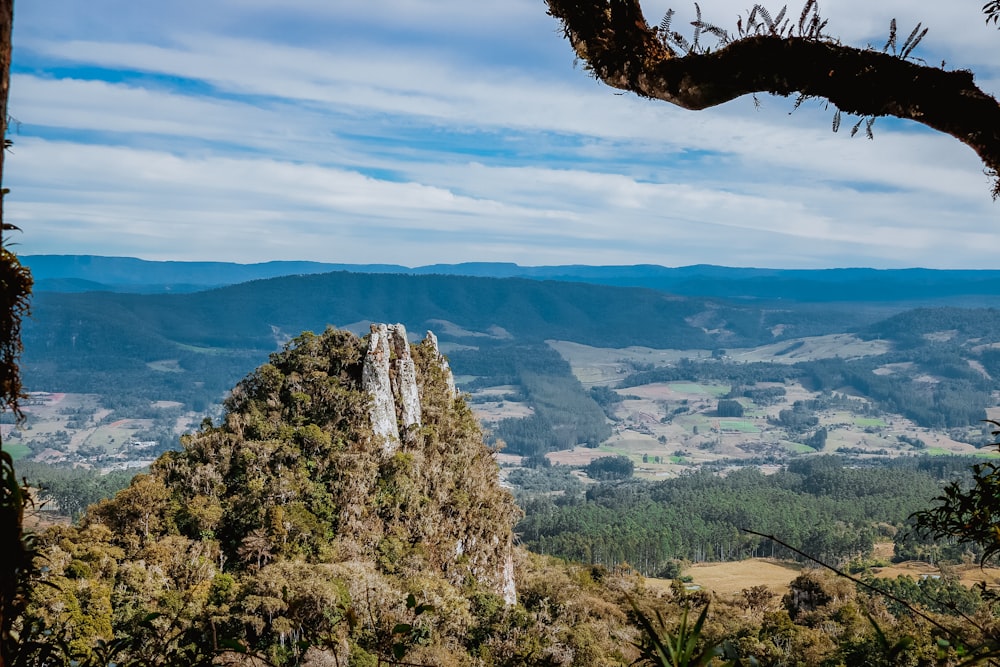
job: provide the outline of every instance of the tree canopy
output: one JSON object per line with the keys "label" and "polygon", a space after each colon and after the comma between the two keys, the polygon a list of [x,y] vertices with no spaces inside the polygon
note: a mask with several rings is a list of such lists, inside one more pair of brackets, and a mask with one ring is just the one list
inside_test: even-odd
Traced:
{"label": "tree canopy", "polygon": [[[1000,103],[976,85],[971,71],[931,66],[911,57],[912,50],[924,33],[914,29],[909,38],[898,45],[894,22],[883,50],[846,46],[830,35],[814,0],[808,0],[798,18],[785,18],[785,9],[773,16],[758,4],[739,20],[735,34],[700,19],[700,8],[691,41],[670,29],[671,11],[659,25],[649,25],[638,0],[547,0],[549,14],[558,19],[577,56],[597,78],[612,87],[693,110],[706,109],[748,94],[760,93],[826,99],[841,112],[867,119],[889,116],[912,120],[954,137],[973,148],[994,180],[993,197],[1000,196]],[[983,7],[988,21],[1000,19],[1000,3],[991,2]],[[717,40],[716,49],[700,44],[700,35],[710,35]]]}

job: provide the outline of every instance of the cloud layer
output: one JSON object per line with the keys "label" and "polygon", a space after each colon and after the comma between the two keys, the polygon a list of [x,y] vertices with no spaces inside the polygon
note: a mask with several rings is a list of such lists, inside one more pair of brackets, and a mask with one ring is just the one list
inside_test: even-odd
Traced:
{"label": "cloud layer", "polygon": [[[10,112],[21,123],[8,164],[7,218],[24,229],[19,250],[26,253],[130,255],[153,259],[256,261],[286,259],[419,265],[439,262],[514,261],[523,264],[715,264],[787,267],[864,266],[1000,267],[994,248],[1000,217],[977,157],[963,145],[910,124],[881,120],[873,142],[830,132],[832,110],[809,104],[789,115],[790,102],[765,98],[759,111],[749,99],[697,113],[613,93],[573,66],[572,53],[540,1],[377,0],[366,4],[341,0],[216,0],[131,4],[116,0],[37,0],[18,9]],[[980,84],[996,90],[999,32],[984,25],[975,8],[926,7],[914,18],[910,4],[886,2],[876,7],[849,0],[829,8],[830,30],[852,44],[884,44],[889,18],[898,17],[902,34],[919,19],[933,28],[918,52],[925,60],[974,69]],[[709,20],[733,23],[742,6],[721,0],[703,8]],[[667,7],[651,2],[644,6],[654,22]],[[691,19],[679,12],[675,27]]]}

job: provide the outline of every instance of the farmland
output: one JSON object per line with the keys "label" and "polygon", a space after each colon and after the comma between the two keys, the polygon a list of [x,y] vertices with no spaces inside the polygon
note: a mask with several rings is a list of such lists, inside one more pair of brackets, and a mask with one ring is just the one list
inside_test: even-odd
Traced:
{"label": "farmland", "polygon": [[147,418],[117,418],[113,411],[100,406],[99,396],[89,394],[56,393],[39,393],[31,394],[24,405],[25,421],[17,427],[7,423],[2,426],[5,448],[17,458],[30,457],[41,462],[92,465],[104,468],[133,467],[150,462],[157,452],[176,447],[178,434],[192,429],[197,418],[193,413],[180,413],[180,404],[165,401],[150,403]]}

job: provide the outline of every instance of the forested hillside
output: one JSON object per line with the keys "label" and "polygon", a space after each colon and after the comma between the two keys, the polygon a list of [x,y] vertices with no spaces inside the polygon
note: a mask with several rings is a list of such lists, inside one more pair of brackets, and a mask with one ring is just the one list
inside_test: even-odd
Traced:
{"label": "forested hillside", "polygon": [[511,497],[499,487],[496,466],[471,413],[454,394],[437,350],[430,340],[412,349],[420,430],[406,430],[395,451],[380,437],[373,406],[381,399],[367,380],[375,343],[339,330],[317,335],[305,334],[236,386],[227,402],[225,418],[185,439],[182,451],[167,453],[115,497],[89,508],[78,526],[55,528],[39,537],[46,566],[31,609],[23,622],[44,647],[33,649],[41,661],[45,645],[66,639],[71,658],[87,659],[98,640],[112,635],[129,637],[125,658],[143,664],[192,664],[192,655],[212,656],[221,638],[282,664],[299,660],[305,650],[299,641],[356,665],[368,656],[393,653],[394,627],[434,608],[440,612],[431,623],[415,622],[401,638],[398,659],[413,650],[416,660],[437,662],[436,655],[447,655],[450,643],[464,641],[450,624],[463,622],[475,601],[496,610],[514,602],[511,528],[518,512]]}
{"label": "forested hillside", "polygon": [[[649,582],[619,560],[627,558],[643,569],[677,577],[681,558],[726,558],[781,549],[736,531],[739,524],[786,533],[825,558],[866,555],[874,535],[889,537],[956,464],[941,459],[883,469],[848,469],[830,457],[807,460],[770,479],[751,469],[721,477],[706,473],[657,484],[626,483],[595,486],[582,498],[570,493],[560,501],[537,497],[518,529],[531,546],[593,563],[579,566],[515,550],[508,565],[503,556],[517,511],[497,480],[497,466],[464,399],[453,395],[445,366],[432,339],[409,348],[419,397],[421,427],[408,428],[398,403],[399,449],[388,449],[375,428],[372,391],[364,376],[376,345],[347,332],[330,330],[321,335],[304,334],[233,388],[222,421],[205,425],[114,497],[89,508],[78,525],[49,528],[37,537],[41,554],[32,603],[18,625],[17,664],[123,666],[254,664],[254,655],[275,665],[591,666],[634,664],[644,636],[635,610],[672,619],[712,604],[700,637],[723,645],[728,656],[762,664],[867,664],[885,653],[885,641],[902,642],[899,654],[913,659],[950,651],[903,606],[889,606],[885,598],[810,571],[796,578],[784,598],[765,586],[748,586],[737,596],[713,596],[676,582],[668,587]],[[956,613],[985,614],[990,602],[952,579],[919,581],[903,578],[883,584],[900,599],[928,605],[946,595],[951,604],[929,609],[946,624]],[[518,599],[505,598],[504,579],[515,578]],[[883,630],[864,620],[876,614]]]}
{"label": "forested hillside", "polygon": [[[527,345],[533,350],[546,339],[566,339],[614,347],[638,344],[663,347],[704,348],[755,342],[796,335],[802,335],[871,322],[872,315],[839,310],[774,311],[697,299],[672,297],[655,291],[553,282],[438,276],[375,275],[344,273],[277,278],[192,294],[38,293],[33,302],[33,317],[25,323],[24,381],[28,390],[98,394],[103,407],[117,411],[115,418],[155,418],[163,413],[149,407],[157,401],[179,402],[185,410],[204,414],[237,380],[301,331],[321,331],[330,324],[364,330],[371,321],[403,322],[411,331],[435,330],[445,345],[455,344],[482,351],[482,361],[464,355],[456,367],[457,374],[492,376],[503,369],[490,367],[489,358],[511,355],[504,347]],[[601,433],[586,425],[584,442]],[[530,351],[513,355],[526,360]],[[564,367],[557,373],[567,382]]]}
{"label": "forested hillside", "polygon": [[[746,468],[721,476],[707,470],[661,482],[633,481],[601,484],[555,496],[546,493],[528,494],[523,500],[527,513],[516,529],[530,550],[588,563],[612,566],[626,562],[648,576],[676,576],[676,561],[723,561],[759,557],[800,558],[797,554],[756,535],[740,532],[745,528],[774,536],[825,562],[836,563],[871,557],[874,542],[897,538],[900,558],[935,557],[931,548],[908,533],[907,520],[912,513],[927,507],[940,491],[941,480],[972,465],[970,460],[900,461],[867,468],[847,468],[839,458],[827,456],[794,461],[784,470],[766,476],[758,468]],[[948,552],[949,557],[961,559],[961,550]]]}

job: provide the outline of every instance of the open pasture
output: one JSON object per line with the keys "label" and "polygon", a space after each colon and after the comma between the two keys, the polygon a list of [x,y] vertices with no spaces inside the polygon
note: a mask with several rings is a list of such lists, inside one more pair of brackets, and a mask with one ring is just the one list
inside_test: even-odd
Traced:
{"label": "open pasture", "polygon": [[[684,570],[683,574],[692,577],[692,581],[704,589],[723,595],[738,595],[742,590],[764,584],[773,592],[779,594],[786,592],[791,581],[801,573],[803,567],[797,563],[768,559],[749,559],[741,561],[695,564]],[[670,580],[653,580],[659,582],[665,582],[669,587]]]}
{"label": "open pasture", "polygon": [[7,452],[15,461],[28,455],[32,451],[27,446],[19,443],[15,443],[5,442],[3,446],[3,451]]}
{"label": "open pasture", "polygon": [[617,349],[594,347],[566,341],[550,340],[545,342],[555,350],[569,363],[574,374],[585,386],[615,384],[634,369],[634,364],[665,366],[685,358],[692,359],[710,358],[711,352],[706,350],[691,350],[657,349],[636,346]]}
{"label": "open pasture", "polygon": [[[702,588],[720,595],[738,595],[742,590],[764,584],[773,592],[781,595],[789,591],[789,585],[805,568],[798,563],[768,559],[748,559],[743,561],[693,564],[682,573],[692,577],[692,581]],[[902,576],[908,576],[916,580],[929,576],[956,576],[963,585],[970,587],[985,582],[987,587],[993,589],[1000,588],[1000,568],[993,567],[981,568],[974,564],[941,567],[918,561],[908,561],[887,566],[873,568],[869,571],[879,578],[892,579]],[[649,579],[651,586],[669,588],[671,580]]]}
{"label": "open pasture", "polygon": [[793,363],[830,358],[853,358],[883,354],[891,350],[891,344],[882,340],[865,341],[851,334],[831,334],[826,335],[787,340],[753,348],[728,349],[726,354],[736,361],[757,362]]}
{"label": "open pasture", "polygon": [[719,428],[724,431],[735,431],[743,433],[760,433],[761,429],[752,422],[744,420],[724,419],[719,419]]}

